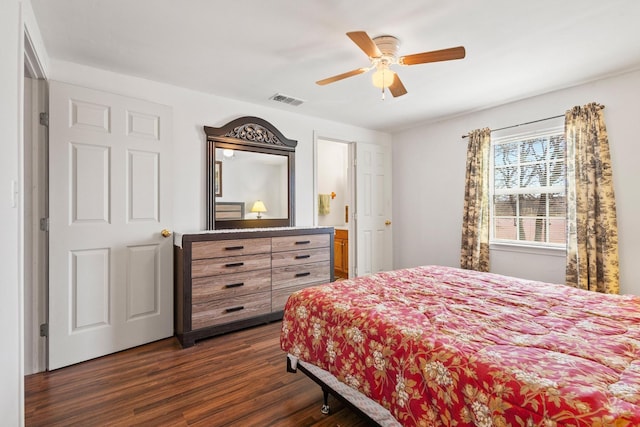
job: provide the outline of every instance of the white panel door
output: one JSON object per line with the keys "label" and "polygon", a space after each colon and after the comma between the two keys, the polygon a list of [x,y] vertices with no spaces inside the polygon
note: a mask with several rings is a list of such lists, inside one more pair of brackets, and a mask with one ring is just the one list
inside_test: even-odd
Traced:
{"label": "white panel door", "polygon": [[49,369],[55,369],[173,335],[173,240],[162,236],[162,229],[171,229],[171,152],[172,120],[170,107],[53,81],[50,86],[49,200],[50,205],[49,342]]}
{"label": "white panel door", "polygon": [[356,143],[356,243],[357,275],[362,276],[392,269],[393,265],[392,230],[391,218],[392,210],[391,187],[391,151],[389,147],[360,143]]}

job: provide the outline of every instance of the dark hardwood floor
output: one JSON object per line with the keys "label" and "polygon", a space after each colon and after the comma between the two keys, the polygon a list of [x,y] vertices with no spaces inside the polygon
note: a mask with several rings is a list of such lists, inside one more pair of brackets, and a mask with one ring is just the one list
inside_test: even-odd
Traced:
{"label": "dark hardwood floor", "polygon": [[321,388],[300,372],[294,374],[286,372],[286,357],[279,347],[280,321],[269,324],[201,341],[191,348],[181,349],[175,338],[170,338],[58,370],[27,376],[25,380],[25,417],[27,426],[48,426],[69,425],[92,426],[124,426],[137,425],[160,426],[336,426],[346,427],[367,425],[364,421],[334,398],[330,396],[331,414],[327,416],[320,413],[322,394]]}

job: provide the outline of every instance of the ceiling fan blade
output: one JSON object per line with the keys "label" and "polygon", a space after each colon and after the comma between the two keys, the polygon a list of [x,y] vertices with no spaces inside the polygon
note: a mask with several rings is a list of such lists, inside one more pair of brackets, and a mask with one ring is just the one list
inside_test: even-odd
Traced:
{"label": "ceiling fan blade", "polygon": [[401,81],[398,75],[396,73],[393,83],[389,86],[389,90],[393,96],[394,97],[398,97],[406,94],[407,92],[406,88],[405,87]]}
{"label": "ceiling fan blade", "polygon": [[327,78],[317,81],[316,84],[321,85],[325,85],[331,83],[350,77],[361,74],[367,72],[370,68],[360,68],[358,69],[352,70],[344,73]]}
{"label": "ceiling fan blade", "polygon": [[346,34],[361,50],[371,58],[376,58],[382,56],[382,54],[377,46],[365,31],[355,31],[353,32],[347,32]]}
{"label": "ceiling fan blade", "polygon": [[460,46],[451,48],[403,56],[398,59],[398,63],[404,65],[411,65],[451,60],[460,59],[465,57],[466,52],[464,46]]}

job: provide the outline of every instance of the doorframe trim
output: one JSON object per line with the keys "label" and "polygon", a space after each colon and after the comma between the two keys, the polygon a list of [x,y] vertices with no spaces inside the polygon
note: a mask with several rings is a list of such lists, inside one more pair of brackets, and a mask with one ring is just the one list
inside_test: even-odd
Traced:
{"label": "doorframe trim", "polygon": [[46,80],[46,73],[42,62],[37,52],[28,28],[25,25],[24,32],[24,60],[25,68],[31,78]]}
{"label": "doorframe trim", "polygon": [[[30,4],[22,2],[21,7],[22,34],[21,41],[24,69],[20,76],[22,92],[22,99],[20,111],[21,132],[20,163],[20,193],[22,194],[20,218],[22,222],[20,230],[22,293],[26,293],[26,286],[30,287],[31,300],[23,300],[22,314],[23,318],[21,359],[23,364],[23,372],[41,372],[48,369],[48,345],[45,338],[40,337],[40,325],[48,323],[47,297],[48,291],[48,273],[46,267],[48,260],[48,236],[38,236],[40,214],[46,215],[48,204],[47,171],[36,171],[45,174],[44,189],[37,185],[35,191],[30,188],[24,188],[25,174],[29,173],[33,176],[36,159],[33,152],[25,154],[25,130],[27,126],[31,128],[29,133],[32,139],[31,146],[37,144],[38,150],[44,150],[45,163],[48,163],[48,134],[40,132],[39,113],[48,111],[48,83],[45,62],[47,55]],[[36,81],[44,81],[44,84],[34,84],[31,88],[37,90],[29,100],[24,99],[24,92],[27,82],[25,75]],[[30,123],[25,123],[24,106],[31,104],[32,111]],[[24,218],[26,197],[29,197],[31,205],[31,218]],[[34,201],[44,196],[44,213],[39,211]],[[29,249],[32,258],[30,264],[25,263],[24,254]],[[32,269],[29,276],[33,279],[28,284],[25,280],[26,269]],[[31,228],[31,240],[25,239],[27,226]],[[27,341],[33,354],[25,355]],[[28,331],[23,327],[27,324],[31,324],[35,327]],[[31,322],[25,322],[26,315],[30,317]],[[28,158],[32,165],[24,165]],[[45,144],[40,144],[44,138]]]}

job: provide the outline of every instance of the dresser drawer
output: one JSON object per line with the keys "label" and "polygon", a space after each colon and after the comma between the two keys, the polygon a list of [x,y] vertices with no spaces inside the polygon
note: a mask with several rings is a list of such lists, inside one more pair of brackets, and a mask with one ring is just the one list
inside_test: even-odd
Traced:
{"label": "dresser drawer", "polygon": [[260,292],[271,291],[271,270],[257,270],[248,272],[230,275],[210,276],[193,279],[192,284],[192,304],[198,304],[210,301],[214,299],[222,299],[250,294]]}
{"label": "dresser drawer", "polygon": [[275,290],[272,293],[272,311],[278,311],[283,310],[289,297],[293,292],[312,286],[324,284],[326,282],[320,282],[315,284],[307,284],[297,285]]}
{"label": "dresser drawer", "polygon": [[192,260],[243,255],[266,253],[271,253],[271,238],[256,238],[254,239],[238,239],[226,240],[208,241],[192,242]]}
{"label": "dresser drawer", "polygon": [[330,261],[317,263],[274,268],[272,274],[272,288],[273,290],[320,282],[329,282],[330,278]]}
{"label": "dresser drawer", "polygon": [[271,254],[267,253],[265,254],[238,256],[219,258],[195,260],[192,263],[192,278],[211,276],[215,275],[237,273],[261,269],[267,269],[271,268]]}
{"label": "dresser drawer", "polygon": [[249,295],[232,297],[221,300],[215,300],[205,303],[192,305],[192,329],[196,329],[211,326],[215,326],[264,314],[271,313],[271,292],[267,291]]}
{"label": "dresser drawer", "polygon": [[279,267],[304,264],[326,261],[330,261],[330,252],[329,248],[320,248],[316,249],[301,250],[281,252],[274,252],[272,255],[272,267]]}
{"label": "dresser drawer", "polygon": [[310,249],[329,246],[330,236],[329,234],[314,234],[310,235],[272,237],[272,251],[275,252]]}

